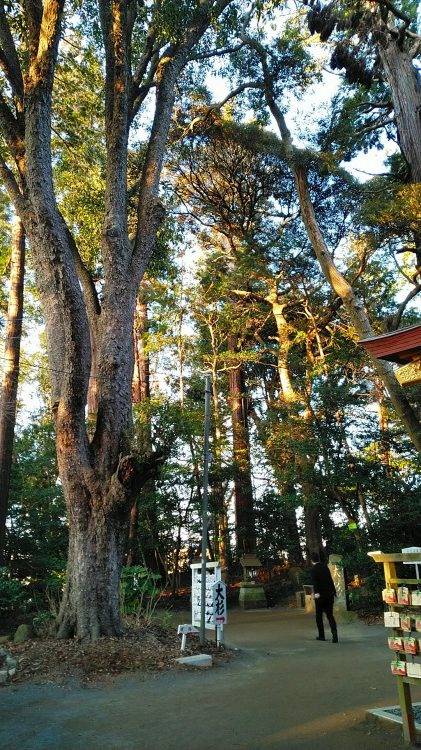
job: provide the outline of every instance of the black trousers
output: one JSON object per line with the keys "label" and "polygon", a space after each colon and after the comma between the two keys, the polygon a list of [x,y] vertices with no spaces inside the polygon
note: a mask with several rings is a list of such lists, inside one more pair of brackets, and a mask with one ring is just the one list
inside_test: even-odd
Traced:
{"label": "black trousers", "polygon": [[316,622],[318,630],[318,634],[320,638],[325,638],[323,618],[323,613],[325,613],[329,623],[332,635],[337,635],[337,628],[333,613],[334,597],[321,597],[315,599],[316,617]]}

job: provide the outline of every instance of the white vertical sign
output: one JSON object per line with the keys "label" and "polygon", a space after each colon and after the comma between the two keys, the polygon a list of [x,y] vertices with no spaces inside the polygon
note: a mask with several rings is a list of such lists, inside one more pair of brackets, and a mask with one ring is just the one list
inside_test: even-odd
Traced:
{"label": "white vertical sign", "polygon": [[[215,628],[214,610],[213,601],[213,592],[212,588],[214,584],[221,580],[221,568],[219,562],[207,562],[206,565],[207,572],[206,577],[206,590],[205,627],[211,629]],[[192,593],[191,597],[192,603],[192,625],[200,628],[201,620],[201,563],[195,563],[191,565],[192,573]]]}
{"label": "white vertical sign", "polygon": [[214,623],[216,627],[221,627],[227,623],[227,604],[226,585],[221,579],[213,584],[212,588],[213,600],[213,607]]}

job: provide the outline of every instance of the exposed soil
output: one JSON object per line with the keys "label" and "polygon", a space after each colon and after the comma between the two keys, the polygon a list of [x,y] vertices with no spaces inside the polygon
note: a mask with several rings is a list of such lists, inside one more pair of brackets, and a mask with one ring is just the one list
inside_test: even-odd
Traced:
{"label": "exposed soil", "polygon": [[[177,657],[193,655],[201,652],[204,648],[197,637],[188,636],[187,649],[180,653],[181,637],[177,635],[174,626],[170,629],[157,624],[128,629],[123,638],[102,638],[95,642],[82,642],[75,640],[59,640],[51,638],[40,638],[19,643],[8,642],[4,645],[8,652],[19,658],[20,664],[15,676],[8,682],[17,683],[28,682],[65,684],[76,679],[83,685],[92,684],[118,674],[132,672],[149,673],[176,670],[195,669],[176,663]],[[216,648],[215,642],[206,642],[206,653],[211,654],[216,662],[226,661],[233,657],[234,652],[224,648]]]}

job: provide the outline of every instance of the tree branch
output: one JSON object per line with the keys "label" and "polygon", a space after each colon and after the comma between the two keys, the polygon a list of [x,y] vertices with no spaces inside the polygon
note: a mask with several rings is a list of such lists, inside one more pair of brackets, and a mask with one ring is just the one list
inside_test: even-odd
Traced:
{"label": "tree branch", "polygon": [[48,85],[52,86],[54,66],[60,34],[62,14],[65,0],[44,0],[41,19],[39,21],[39,5],[38,0],[29,0],[25,6],[32,6],[35,12],[31,16],[31,25],[33,22],[33,43],[31,47],[31,60],[27,78],[27,88],[29,92],[36,86],[47,81]]}
{"label": "tree branch", "polygon": [[[139,111],[140,108],[151,89],[156,87],[156,81],[153,80],[155,75],[158,63],[158,55],[156,58],[156,62],[152,63],[148,77],[145,83],[137,88],[135,99],[133,100],[129,117],[129,123],[131,124]],[[132,90],[131,95],[134,95],[134,90]]]}
{"label": "tree branch", "polygon": [[[153,57],[159,53],[159,49],[155,49],[155,42],[156,36],[154,31],[150,28],[147,34],[144,47],[144,51],[139,60],[135,73],[133,74],[132,83],[134,89],[140,86],[149,64]],[[133,101],[136,95],[132,95]]]}
{"label": "tree branch", "polygon": [[404,22],[407,27],[411,24],[411,19],[408,15],[396,8],[390,0],[371,0],[371,2],[375,2],[385,7],[397,18],[398,18]]}
{"label": "tree branch", "polygon": [[390,124],[396,124],[396,118],[388,118],[384,120],[379,120],[375,123],[370,126],[364,127],[357,131],[357,134],[360,135],[374,131],[385,127]]}
{"label": "tree branch", "polygon": [[0,54],[0,62],[14,95],[19,102],[21,106],[23,105],[24,87],[22,74],[18,56],[12,35],[9,26],[4,9],[4,4],[0,3],[0,43],[1,47]]}
{"label": "tree branch", "polygon": [[224,99],[219,102],[216,102],[204,108],[201,114],[196,117],[189,123],[188,127],[184,129],[181,138],[182,138],[194,129],[194,126],[201,122],[204,122],[210,115],[213,111],[219,110],[229,101],[237,96],[244,91],[250,88],[259,89],[263,89],[264,87],[263,83],[259,83],[250,81],[240,85],[230,92]]}
{"label": "tree branch", "polygon": [[24,225],[28,217],[28,215],[32,210],[29,202],[22,194],[17,181],[11,169],[9,168],[4,160],[0,158],[0,175],[7,190],[10,198],[19,217]]}
{"label": "tree branch", "polygon": [[204,34],[213,20],[219,16],[232,0],[220,0],[214,4],[201,0],[193,17],[180,41],[168,47],[158,63],[156,74],[157,82],[155,112],[142,174],[142,184],[139,193],[137,232],[132,258],[133,266],[133,280],[137,285],[139,274],[143,274],[150,257],[156,234],[164,214],[162,205],[159,199],[158,192],[164,155],[171,119],[175,97],[175,88],[179,75],[191,57],[192,51]]}
{"label": "tree branch", "polygon": [[250,37],[242,31],[240,37],[250,48],[254,50],[258,57],[263,71],[265,96],[269,108],[277,124],[285,148],[288,153],[289,158],[292,159],[295,153],[292,144],[291,135],[286,123],[283,113],[275,100],[273,86],[273,78],[267,62],[267,52],[263,46],[256,40]]}
{"label": "tree branch", "polygon": [[127,141],[129,129],[129,52],[130,42],[127,38],[128,21],[127,17],[128,3],[124,0],[99,0],[100,21],[105,52],[106,69],[105,82],[106,171],[105,204],[103,235],[103,257],[106,280],[120,278],[120,274],[126,270],[130,252],[128,239],[126,202],[127,182]]}
{"label": "tree branch", "polygon": [[383,109],[392,110],[393,106],[391,101],[384,102],[380,101],[372,101],[374,102],[367,101],[356,105],[356,109],[359,109],[367,111],[371,111],[375,109]]}
{"label": "tree branch", "polygon": [[4,136],[6,141],[14,156],[16,155],[19,150],[18,146],[20,142],[21,148],[23,147],[21,141],[23,138],[23,132],[20,124],[13,114],[8,104],[0,92],[0,128]]}
{"label": "tree branch", "polygon": [[29,33],[29,50],[31,59],[33,59],[36,55],[38,47],[43,11],[42,0],[24,0],[23,4]]}
{"label": "tree branch", "polygon": [[[89,320],[94,330],[97,326],[96,323],[98,316],[101,312],[101,308],[95,286],[91,275],[82,260],[75,240],[62,214],[59,212],[60,219],[65,232],[67,240],[71,249],[77,274],[82,287],[86,305],[89,315]],[[96,334],[96,330],[92,331]]]}
{"label": "tree branch", "polygon": [[232,54],[240,50],[246,45],[242,42],[235,46],[230,48],[226,48],[219,50],[212,50],[208,52],[199,54],[194,56],[190,59],[196,61],[201,60],[208,59],[212,57],[217,57],[222,56],[228,54]]}
{"label": "tree branch", "polygon": [[416,297],[421,291],[421,284],[417,284],[408,294],[401,304],[396,312],[393,316],[388,317],[386,324],[387,331],[395,331],[399,327],[401,320],[406,308],[410,301]]}

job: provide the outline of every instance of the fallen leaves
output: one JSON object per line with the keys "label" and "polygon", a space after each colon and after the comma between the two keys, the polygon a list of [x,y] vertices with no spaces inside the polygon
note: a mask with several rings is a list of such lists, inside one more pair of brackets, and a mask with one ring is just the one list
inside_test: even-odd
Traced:
{"label": "fallen leaves", "polygon": [[[166,628],[160,625],[151,625],[128,630],[122,638],[102,638],[94,642],[80,642],[75,639],[67,640],[60,640],[49,638],[33,640],[15,644],[10,641],[7,645],[8,651],[19,658],[20,662],[18,671],[9,684],[30,681],[64,684],[75,678],[85,685],[116,675],[135,671],[146,674],[163,671],[187,669],[175,661],[181,654],[180,650],[181,638],[177,634],[175,628]],[[216,662],[228,660],[234,654],[228,649],[217,649],[215,643],[209,641],[206,645],[206,653],[211,653]],[[199,653],[203,650],[197,639],[191,639],[182,655],[187,656]]]}

